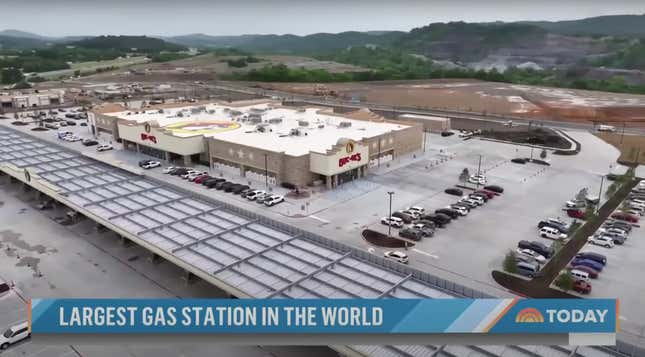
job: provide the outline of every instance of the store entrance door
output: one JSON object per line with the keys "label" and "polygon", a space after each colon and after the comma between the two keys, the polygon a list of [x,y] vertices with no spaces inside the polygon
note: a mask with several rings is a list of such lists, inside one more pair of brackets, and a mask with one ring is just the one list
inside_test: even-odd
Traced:
{"label": "store entrance door", "polygon": [[340,185],[344,183],[353,181],[359,177],[359,168],[357,168],[338,174],[338,185]]}

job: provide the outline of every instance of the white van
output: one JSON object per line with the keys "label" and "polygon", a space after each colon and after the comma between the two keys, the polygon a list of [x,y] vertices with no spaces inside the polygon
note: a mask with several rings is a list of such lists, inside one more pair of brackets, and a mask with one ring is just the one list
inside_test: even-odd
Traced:
{"label": "white van", "polygon": [[574,269],[570,272],[573,278],[578,281],[579,280],[587,282],[589,282],[590,278],[588,273],[580,270]]}
{"label": "white van", "polygon": [[7,348],[12,344],[16,343],[27,338],[31,336],[27,322],[23,322],[10,327],[5,330],[0,337],[0,350],[3,350]]}

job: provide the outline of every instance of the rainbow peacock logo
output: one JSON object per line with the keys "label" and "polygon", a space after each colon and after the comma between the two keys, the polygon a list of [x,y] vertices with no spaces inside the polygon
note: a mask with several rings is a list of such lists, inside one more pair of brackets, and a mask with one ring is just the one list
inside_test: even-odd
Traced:
{"label": "rainbow peacock logo", "polygon": [[542,314],[537,309],[533,308],[524,308],[516,315],[515,322],[518,323],[540,323],[544,322],[544,318]]}

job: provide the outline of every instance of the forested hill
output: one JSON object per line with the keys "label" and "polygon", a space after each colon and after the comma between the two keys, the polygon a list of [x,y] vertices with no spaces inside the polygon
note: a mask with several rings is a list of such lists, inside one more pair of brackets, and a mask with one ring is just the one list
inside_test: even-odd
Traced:
{"label": "forested hill", "polygon": [[144,36],[99,36],[95,37],[89,38],[67,44],[68,45],[91,49],[111,49],[121,51],[128,51],[134,49],[140,52],[182,51],[187,49],[186,47],[181,45],[167,42],[161,39]]}

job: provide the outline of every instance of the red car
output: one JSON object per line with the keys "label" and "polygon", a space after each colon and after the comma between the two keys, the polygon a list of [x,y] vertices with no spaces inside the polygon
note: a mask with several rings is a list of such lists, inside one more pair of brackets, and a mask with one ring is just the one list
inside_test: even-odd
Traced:
{"label": "red car", "polygon": [[194,180],[194,183],[198,183],[198,184],[203,182],[206,179],[211,177],[208,175],[203,175],[198,177]]}
{"label": "red car", "polygon": [[611,215],[612,218],[625,221],[632,223],[637,223],[639,220],[639,218],[631,214],[630,214],[623,212],[616,212]]}
{"label": "red car", "polygon": [[497,194],[491,191],[485,190],[478,190],[474,192],[477,193],[479,193],[484,195],[489,199],[490,199],[494,198]]}
{"label": "red car", "polygon": [[573,269],[582,271],[588,273],[589,277],[593,279],[595,279],[597,278],[599,273],[594,269],[590,267],[586,266],[577,265],[575,266],[571,266],[570,269]]}
{"label": "red car", "polygon": [[579,280],[574,283],[573,290],[582,294],[588,294],[591,292],[592,288],[591,284],[587,282]]}
{"label": "red car", "polygon": [[581,210],[573,209],[569,209],[571,210],[567,210],[567,215],[570,217],[580,219],[585,219],[585,213]]}

